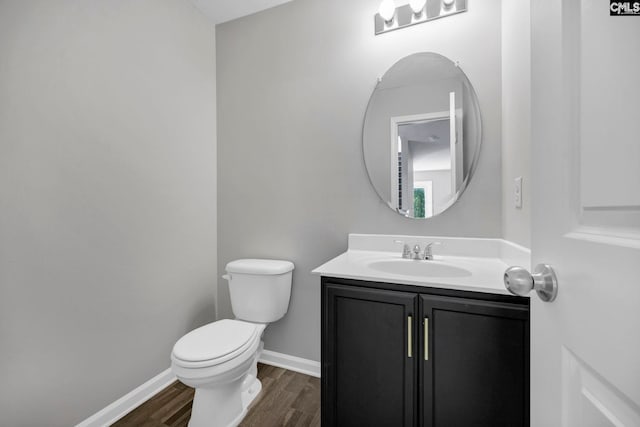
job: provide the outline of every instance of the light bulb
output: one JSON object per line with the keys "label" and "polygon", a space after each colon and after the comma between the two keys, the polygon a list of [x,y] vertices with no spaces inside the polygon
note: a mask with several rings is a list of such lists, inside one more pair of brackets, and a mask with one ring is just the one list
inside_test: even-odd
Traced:
{"label": "light bulb", "polygon": [[442,0],[444,7],[447,9],[451,8],[454,5],[455,1],[456,0]]}
{"label": "light bulb", "polygon": [[395,15],[395,9],[396,11],[394,0],[383,0],[379,8],[378,12],[384,21],[388,23],[392,21]]}
{"label": "light bulb", "polygon": [[420,15],[422,12],[425,6],[426,2],[426,0],[409,0],[409,4],[412,10],[415,15]]}

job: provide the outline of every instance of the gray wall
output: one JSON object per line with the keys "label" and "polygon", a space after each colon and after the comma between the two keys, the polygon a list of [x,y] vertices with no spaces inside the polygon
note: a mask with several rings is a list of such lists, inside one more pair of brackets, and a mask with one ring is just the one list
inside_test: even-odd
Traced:
{"label": "gray wall", "polygon": [[[530,169],[531,135],[531,91],[530,0],[516,1],[505,1],[503,6],[502,25],[502,106],[503,172],[503,237],[509,240],[529,248],[531,242],[530,193],[531,174]],[[523,206],[519,209],[514,206],[514,178],[523,176]]]}
{"label": "gray wall", "polygon": [[215,318],[216,255],[215,35],[213,26],[187,2],[174,0],[40,1],[0,1],[0,350],[0,424],[8,426],[73,426],[167,368],[174,341],[187,331]]}
{"label": "gray wall", "polygon": [[[218,100],[218,205],[219,271],[231,260],[243,257],[266,257],[291,259],[296,265],[290,310],[284,319],[268,327],[265,338],[267,349],[316,360],[320,359],[320,278],[311,275],[310,270],[345,250],[348,232],[501,237],[501,63],[500,0],[474,1],[466,13],[379,36],[373,36],[373,18],[380,0],[297,0],[273,9],[217,26]],[[402,56],[421,51],[436,51],[458,62],[476,89],[482,111],[484,130],[483,148],[474,178],[459,202],[446,213],[428,220],[412,220],[400,217],[381,202],[369,182],[362,159],[361,142],[362,126],[366,105],[377,78]],[[219,280],[219,317],[232,317],[226,281]]]}

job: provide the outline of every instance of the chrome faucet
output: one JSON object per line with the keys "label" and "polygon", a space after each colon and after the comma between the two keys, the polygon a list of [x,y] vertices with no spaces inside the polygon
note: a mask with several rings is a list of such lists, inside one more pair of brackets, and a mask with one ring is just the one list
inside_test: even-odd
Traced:
{"label": "chrome faucet", "polygon": [[402,259],[425,260],[433,260],[432,246],[441,244],[438,242],[432,242],[426,245],[422,252],[419,244],[415,244],[412,251],[410,248],[410,246],[403,241],[399,240],[395,240],[394,242],[399,244],[403,244]]}
{"label": "chrome faucet", "polygon": [[441,242],[432,242],[428,244],[427,244],[424,249],[423,258],[421,259],[428,260],[433,260],[433,257],[432,246],[441,244],[439,243]]}
{"label": "chrome faucet", "polygon": [[413,248],[412,259],[417,260],[419,260],[423,259],[422,256],[420,246],[417,244],[415,244]]}

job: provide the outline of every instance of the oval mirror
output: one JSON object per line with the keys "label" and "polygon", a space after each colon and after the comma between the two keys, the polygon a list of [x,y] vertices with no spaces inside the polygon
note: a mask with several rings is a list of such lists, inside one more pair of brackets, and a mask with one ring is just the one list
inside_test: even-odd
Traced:
{"label": "oval mirror", "polygon": [[471,178],[479,155],[482,134],[479,104],[472,85],[460,68],[448,58],[435,53],[416,53],[402,59],[392,66],[381,79],[372,94],[366,112],[363,130],[363,151],[366,168],[371,182],[377,193],[389,207],[404,216],[412,218],[428,218],[442,213],[458,200]]}

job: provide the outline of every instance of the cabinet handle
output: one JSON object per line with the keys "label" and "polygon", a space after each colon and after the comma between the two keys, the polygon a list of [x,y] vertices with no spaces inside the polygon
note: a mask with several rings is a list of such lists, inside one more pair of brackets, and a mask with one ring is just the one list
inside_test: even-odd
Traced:
{"label": "cabinet handle", "polygon": [[425,317],[424,320],[424,360],[427,361],[429,360],[429,319]]}
{"label": "cabinet handle", "polygon": [[407,340],[408,344],[407,345],[407,349],[408,357],[412,359],[412,316],[408,316],[407,320],[407,324],[408,328],[407,329],[408,333]]}

